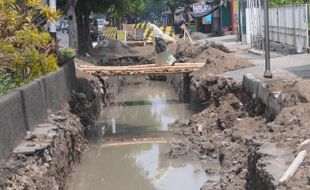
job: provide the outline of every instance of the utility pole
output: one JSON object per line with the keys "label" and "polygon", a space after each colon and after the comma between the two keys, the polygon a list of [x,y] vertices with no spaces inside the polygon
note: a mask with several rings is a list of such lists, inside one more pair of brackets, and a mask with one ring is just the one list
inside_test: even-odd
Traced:
{"label": "utility pole", "polygon": [[269,40],[269,15],[268,4],[269,4],[268,0],[265,0],[264,3],[264,13],[265,31],[265,69],[264,78],[272,78],[272,74],[270,64],[270,57]]}
{"label": "utility pole", "polygon": [[[56,26],[56,22],[50,22],[49,24],[49,28],[51,36],[55,39],[56,39],[56,33],[57,35]],[[56,11],[56,0],[49,0],[49,6],[52,10]]]}

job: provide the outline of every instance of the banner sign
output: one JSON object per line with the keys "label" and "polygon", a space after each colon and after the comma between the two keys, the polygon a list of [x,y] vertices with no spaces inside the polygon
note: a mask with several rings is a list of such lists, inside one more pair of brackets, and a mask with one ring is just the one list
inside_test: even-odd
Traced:
{"label": "banner sign", "polygon": [[124,42],[126,42],[127,39],[126,36],[127,38],[126,34],[127,36],[126,31],[122,30],[118,30],[117,33],[117,40]]}

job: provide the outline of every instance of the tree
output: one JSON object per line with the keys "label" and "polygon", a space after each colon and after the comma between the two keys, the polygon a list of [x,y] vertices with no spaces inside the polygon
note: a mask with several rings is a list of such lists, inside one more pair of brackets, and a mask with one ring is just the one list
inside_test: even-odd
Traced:
{"label": "tree", "polygon": [[134,17],[138,13],[144,9],[146,0],[87,0],[89,1],[81,0],[59,0],[59,5],[63,5],[64,1],[66,3],[67,11],[66,10],[69,20],[69,41],[70,47],[76,49],[79,55],[84,55],[91,50],[91,41],[89,27],[89,16],[93,13],[106,13],[108,12],[115,17],[120,18],[125,16],[129,16]]}
{"label": "tree", "polygon": [[290,5],[295,4],[295,5],[302,4],[306,4],[310,3],[310,0],[269,0],[269,5],[272,6],[286,5]]}
{"label": "tree", "polygon": [[109,8],[107,12],[110,16],[116,19],[116,23],[115,25],[120,28],[121,28],[121,24],[123,20],[124,16],[125,17],[127,18],[129,22],[135,21],[140,13],[142,13],[145,8],[146,2],[146,0],[125,0],[121,1],[119,0],[115,2],[109,7]]}
{"label": "tree", "polygon": [[176,9],[182,6],[187,6],[196,2],[198,1],[196,0],[163,0],[167,5],[172,13],[173,14],[175,13]]}

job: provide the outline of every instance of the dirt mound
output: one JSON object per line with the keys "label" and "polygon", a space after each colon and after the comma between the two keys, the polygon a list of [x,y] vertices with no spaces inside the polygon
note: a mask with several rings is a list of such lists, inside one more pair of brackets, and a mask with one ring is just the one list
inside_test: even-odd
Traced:
{"label": "dirt mound", "polygon": [[93,49],[92,54],[97,55],[102,55],[113,54],[113,56],[122,56],[127,55],[138,54],[139,53],[129,46],[125,44],[120,41],[111,39],[105,39],[101,41],[100,41],[97,46]]}
{"label": "dirt mound", "polygon": [[283,89],[284,89],[281,93],[279,97],[279,101],[282,106],[285,107],[289,107],[297,105],[301,103],[307,103],[308,101],[306,97],[302,94],[303,88],[305,89],[309,88],[305,86],[301,87],[302,86],[298,85],[298,81],[294,81],[285,85]]}
{"label": "dirt mound", "polygon": [[[202,189],[245,189],[247,170],[246,161],[247,163],[247,148],[242,139],[238,139],[241,134],[242,138],[243,132],[234,138],[233,132],[232,132],[235,125],[236,125],[248,116],[243,108],[242,104],[235,95],[226,91],[221,97],[216,93],[209,93],[216,101],[212,101],[207,109],[187,120],[177,122],[169,127],[177,129],[177,138],[173,141],[171,141],[171,147],[169,153],[170,157],[176,159],[194,159],[207,160],[205,166],[206,172],[210,175],[218,176],[220,179],[213,181],[207,181]],[[223,88],[223,84],[228,84],[231,82],[218,79],[216,84],[213,86],[214,90]],[[241,125],[245,128],[247,128],[247,122]],[[229,87],[228,85],[224,85],[224,89]]]}
{"label": "dirt mound", "polygon": [[206,63],[205,67],[204,67],[194,74],[193,76],[201,77],[201,75],[214,74],[218,74],[223,73],[227,71],[234,70],[242,68],[251,66],[252,65],[248,62],[235,57],[234,55],[230,54],[226,47],[220,44],[212,43],[213,42],[208,42],[201,44],[192,45],[186,41],[179,41],[176,48],[175,52],[175,56],[179,62],[205,63]]}
{"label": "dirt mound", "polygon": [[92,50],[91,57],[93,58],[93,62],[98,65],[118,66],[122,66],[142,64],[150,64],[154,63],[153,52],[154,51],[152,46],[138,47],[132,47],[120,41],[111,39],[104,39],[103,41],[99,42],[99,44]]}
{"label": "dirt mound", "polygon": [[[175,57],[177,58],[179,62],[186,62],[195,61],[195,59],[196,57],[204,54],[204,51],[210,48],[214,48],[220,50],[224,53],[229,53],[229,51],[226,47],[221,44],[219,44],[212,42],[204,42],[196,44],[191,44],[189,41],[179,40],[176,45],[175,53]],[[199,61],[205,62],[205,60],[201,60]]]}
{"label": "dirt mound", "polygon": [[[240,88],[235,88],[234,82],[208,75],[198,77],[192,76],[195,78],[201,94],[207,103],[207,108],[200,113],[193,116],[189,119],[176,122],[169,127],[176,129],[176,138],[170,142],[171,143],[169,154],[172,159],[198,159],[206,161],[205,168],[209,176],[213,175],[218,176],[218,180],[207,181],[201,189],[295,189],[302,189],[310,184],[309,178],[310,174],[309,155],[305,160],[292,179],[284,185],[277,184],[278,179],[277,176],[282,175],[294,158],[302,148],[300,147],[301,143],[307,141],[310,137],[308,130],[310,123],[310,112],[308,99],[301,95],[300,90],[310,82],[301,81],[288,83],[283,83],[282,94],[286,94],[284,100],[283,108],[274,121],[268,123],[266,119],[262,117],[264,113],[255,109],[260,109],[262,102],[255,104],[257,106],[249,107],[249,100],[244,99],[245,94],[241,92]],[[310,146],[308,145],[303,147],[305,150],[310,151]],[[280,84],[279,81],[269,86]],[[279,153],[285,152],[285,157]],[[253,114],[250,112],[256,112],[261,114]],[[277,175],[273,175],[276,169]]]}
{"label": "dirt mound", "polygon": [[213,48],[209,48],[205,50],[199,55],[192,60],[194,62],[202,62],[206,63],[205,68],[204,66],[201,70],[197,71],[195,75],[198,76],[203,75],[201,74],[206,74],[210,73],[217,74],[223,73],[227,71],[236,70],[242,68],[248,67],[252,65],[248,62],[235,57],[235,56],[229,53],[226,53],[220,50]]}

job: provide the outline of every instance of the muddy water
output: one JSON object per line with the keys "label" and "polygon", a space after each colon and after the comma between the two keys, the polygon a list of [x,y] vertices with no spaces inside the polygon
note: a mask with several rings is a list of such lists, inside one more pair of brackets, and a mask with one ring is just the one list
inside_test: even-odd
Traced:
{"label": "muddy water", "polygon": [[159,131],[168,131],[168,124],[173,122],[178,119],[183,118],[188,118],[192,114],[189,104],[180,103],[177,95],[170,85],[169,85],[164,82],[143,80],[143,81],[138,80],[136,81],[131,81],[128,86],[122,88],[113,106],[104,108],[102,119],[105,123],[104,126],[106,126],[108,135],[136,135]]}
{"label": "muddy water", "polygon": [[[72,181],[69,185],[69,190],[141,190],[150,190],[154,189],[165,190],[172,190],[176,189],[181,190],[194,190],[199,189],[208,178],[201,166],[200,162],[179,162],[169,159],[167,155],[168,149],[168,144],[153,144],[149,143],[130,145],[108,146],[104,143],[99,145],[94,145],[84,154],[81,164],[74,173]],[[188,104],[179,103],[177,96],[172,87],[164,82],[145,81],[141,82],[138,81],[122,88],[115,102],[114,106],[109,107],[104,110],[102,115],[103,127],[106,131],[106,138],[112,138],[115,136],[142,136],[154,132],[163,133],[168,130],[168,125],[178,119],[190,117],[192,113]]]}

